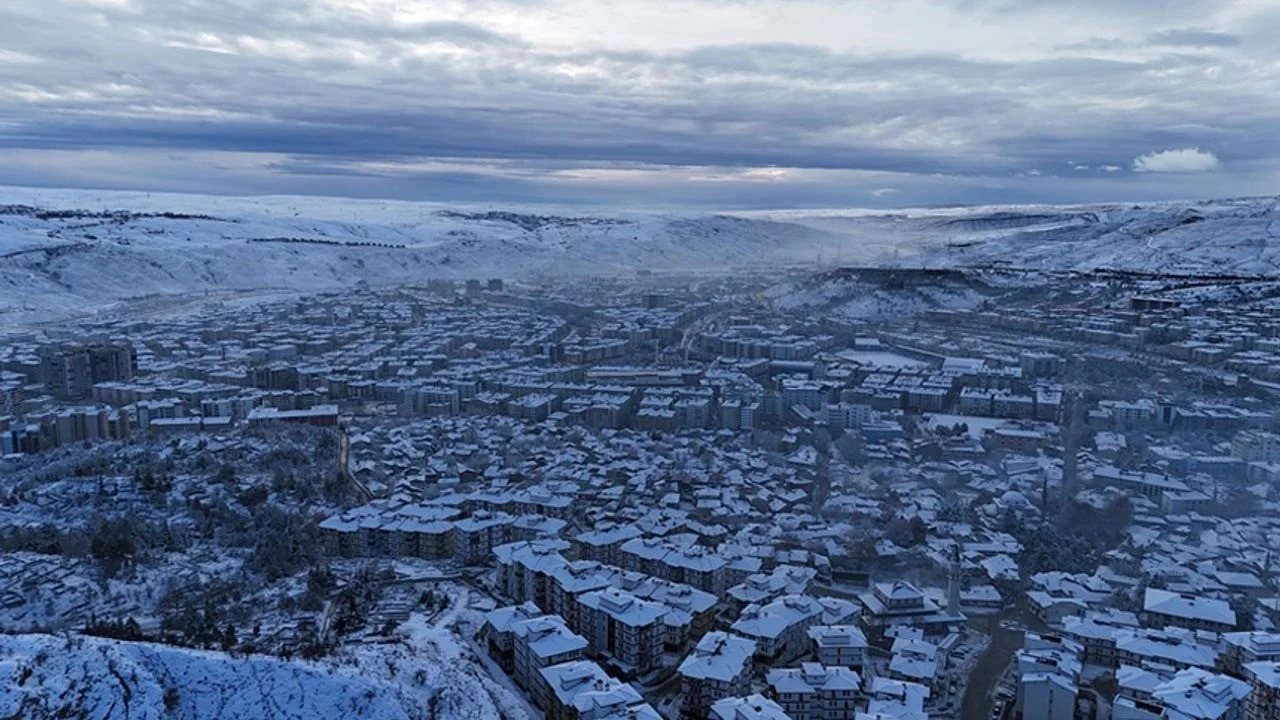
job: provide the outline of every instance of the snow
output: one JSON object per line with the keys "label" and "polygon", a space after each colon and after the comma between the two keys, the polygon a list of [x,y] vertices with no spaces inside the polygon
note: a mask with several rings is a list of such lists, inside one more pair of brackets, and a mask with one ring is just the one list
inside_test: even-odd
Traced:
{"label": "snow", "polygon": [[[421,283],[430,278],[532,277],[652,271],[774,271],[789,266],[1011,267],[1042,270],[1091,270],[1099,267],[1159,272],[1271,274],[1280,269],[1280,204],[1273,198],[1120,206],[964,208],[873,213],[856,211],[690,214],[548,210],[497,211],[414,202],[292,197],[245,198],[0,187],[0,203],[93,213],[82,217],[6,211],[0,215],[0,317],[17,321],[49,319],[149,296],[187,297],[187,302],[304,290],[319,291],[366,282],[373,284]],[[918,288],[907,298],[870,288],[851,293],[848,283],[830,281],[780,300],[789,306],[831,305],[834,313],[851,316],[900,312],[904,302],[915,308],[972,306],[983,297],[965,285]],[[166,217],[135,214],[163,212],[207,217]],[[162,312],[167,304],[152,302],[148,312]],[[130,211],[133,215],[103,216],[104,211]]]}
{"label": "snow", "polygon": [[315,665],[260,658],[232,659],[225,655],[140,643],[129,643],[91,638],[21,635],[0,637],[0,683],[7,688],[0,696],[0,716],[29,718],[80,717],[88,719],[126,717],[142,720],[165,717],[310,719],[338,715],[366,720],[398,720],[412,717],[387,688],[349,672]]}
{"label": "snow", "polygon": [[0,686],[12,689],[0,694],[0,717],[82,717],[90,720],[123,717],[140,719],[178,717],[304,720],[338,716],[360,720],[414,720],[445,717],[453,720],[530,719],[528,705],[504,682],[496,681],[484,668],[471,645],[458,636],[456,626],[465,614],[466,591],[453,593],[450,608],[432,620],[417,612],[397,630],[398,638],[388,642],[357,643],[340,649],[334,656],[315,662],[287,661],[261,656],[234,657],[221,653],[77,636],[27,635],[0,636]]}

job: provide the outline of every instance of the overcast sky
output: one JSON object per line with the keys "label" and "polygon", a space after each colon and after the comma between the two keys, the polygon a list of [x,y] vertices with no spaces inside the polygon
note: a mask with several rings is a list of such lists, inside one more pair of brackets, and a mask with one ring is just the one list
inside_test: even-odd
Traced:
{"label": "overcast sky", "polygon": [[259,194],[321,194],[438,200],[725,207],[870,206],[1223,197],[1280,193],[1280,0],[0,0],[0,184]]}

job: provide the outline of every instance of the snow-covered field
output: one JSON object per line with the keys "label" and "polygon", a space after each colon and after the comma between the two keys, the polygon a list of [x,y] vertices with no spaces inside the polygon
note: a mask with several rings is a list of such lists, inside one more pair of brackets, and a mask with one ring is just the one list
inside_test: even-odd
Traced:
{"label": "snow-covered field", "polygon": [[[0,318],[15,322],[56,318],[148,296],[228,297],[251,293],[331,289],[364,281],[373,284],[421,283],[432,278],[515,278],[657,271],[729,271],[790,266],[883,265],[950,267],[1000,264],[1033,269],[1090,270],[1098,267],[1158,271],[1272,274],[1280,272],[1280,203],[1274,198],[1120,206],[971,208],[873,213],[862,211],[808,211],[719,214],[603,213],[574,210],[465,208],[413,202],[291,197],[234,198],[190,195],[0,188],[0,205],[19,206],[0,209]],[[854,303],[849,313],[868,310]]]}

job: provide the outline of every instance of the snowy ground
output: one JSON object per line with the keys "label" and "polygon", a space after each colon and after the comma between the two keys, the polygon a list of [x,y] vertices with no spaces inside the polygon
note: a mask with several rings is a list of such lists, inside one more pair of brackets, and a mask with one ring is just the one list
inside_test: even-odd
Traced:
{"label": "snowy ground", "polygon": [[848,350],[837,353],[840,357],[866,365],[872,365],[885,368],[915,368],[928,366],[929,363],[886,351],[863,351]]}
{"label": "snowy ground", "polygon": [[[85,213],[69,214],[0,208],[0,319],[22,322],[52,319],[146,296],[166,296],[156,304],[230,298],[246,293],[331,289],[364,281],[373,284],[420,283],[429,278],[518,277],[658,271],[723,271],[872,264],[910,267],[1007,266],[1036,269],[1083,270],[1101,267],[1167,271],[1272,274],[1280,272],[1280,211],[1274,198],[1215,202],[1060,208],[975,208],[871,214],[851,211],[727,214],[587,213],[541,209],[496,212],[423,203],[286,197],[238,198],[185,195],[0,188],[0,203]],[[830,287],[793,301],[802,306],[833,304],[832,311],[849,316],[900,312],[904,298],[877,292],[851,293],[844,287]],[[982,299],[964,288],[917,292],[910,301],[920,306],[968,306]],[[181,213],[185,217],[163,217],[138,213]]]}
{"label": "snowy ground", "polygon": [[235,659],[216,653],[176,649],[165,646],[77,637],[25,635],[0,637],[0,682],[7,690],[0,694],[0,715],[7,717],[41,718],[80,717],[90,720],[125,717],[141,720],[166,717],[306,719],[339,716],[369,720],[398,720],[422,716],[408,713],[391,688],[346,669],[260,658]]}
{"label": "snowy ground", "polygon": [[267,657],[233,657],[222,653],[77,636],[33,635],[0,636],[0,713],[0,717],[48,718],[79,717],[90,719],[193,717],[235,720],[313,720],[318,717],[340,717],[362,720],[491,720],[498,717],[521,720],[537,717],[504,677],[493,678],[477,657],[473,645],[458,634],[472,631],[467,589],[453,587],[449,609],[433,617],[414,612],[389,641],[367,641],[344,646],[336,655],[319,662],[285,661]]}

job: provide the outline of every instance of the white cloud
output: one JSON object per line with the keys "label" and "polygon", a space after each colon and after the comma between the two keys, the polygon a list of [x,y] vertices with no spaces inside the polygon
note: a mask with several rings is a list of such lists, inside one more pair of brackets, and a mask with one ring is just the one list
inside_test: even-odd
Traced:
{"label": "white cloud", "polygon": [[1185,173],[1208,172],[1218,170],[1221,166],[1219,159],[1213,153],[1194,148],[1181,148],[1141,155],[1134,160],[1133,168],[1136,172],[1159,173]]}

